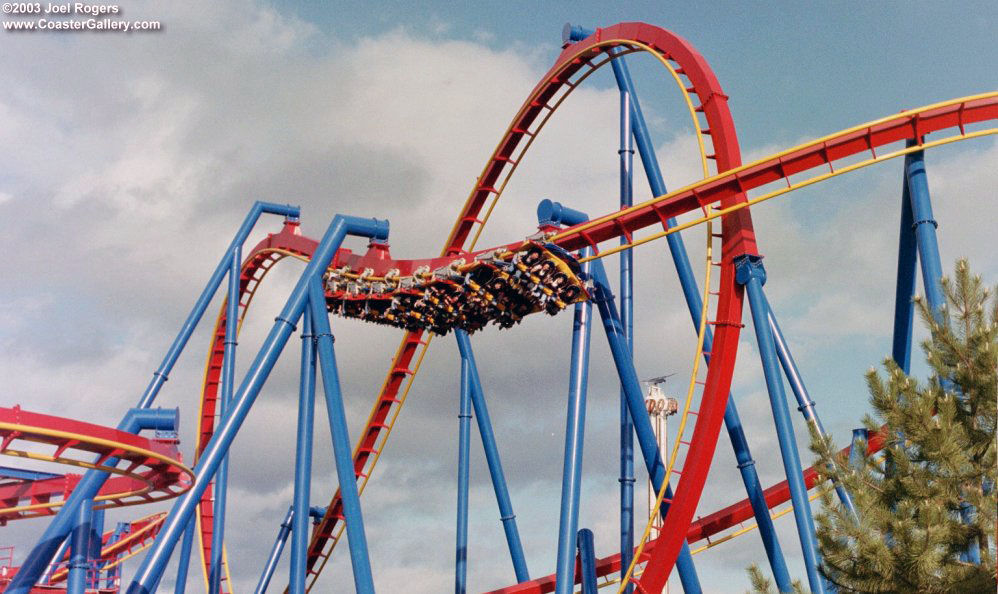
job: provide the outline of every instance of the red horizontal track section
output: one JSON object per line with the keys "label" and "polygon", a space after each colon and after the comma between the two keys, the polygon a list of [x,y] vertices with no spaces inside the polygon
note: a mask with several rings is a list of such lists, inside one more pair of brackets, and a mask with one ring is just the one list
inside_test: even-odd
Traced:
{"label": "red horizontal track section", "polygon": [[[933,132],[954,128],[962,129],[972,124],[998,119],[998,96],[986,97],[908,114],[904,112],[860,130],[847,131],[808,145],[788,154],[767,158],[728,174],[723,174],[685,188],[681,191],[643,203],[622,214],[612,213],[596,220],[596,224],[586,229],[586,234],[598,243],[623,235],[621,226],[631,233],[641,229],[659,224],[663,217],[674,216],[699,209],[702,205],[722,203],[727,198],[806,171],[827,167],[835,160],[872,151],[879,147],[909,139],[918,138]],[[557,242],[567,249],[577,249],[591,243],[579,234]]]}
{"label": "red horizontal track section", "polygon": [[[4,450],[17,439],[52,447],[52,456],[67,451],[84,452],[98,456],[101,460],[113,457],[121,458],[120,466],[137,469],[143,467],[147,469],[138,474],[141,478],[117,475],[110,477],[98,493],[99,497],[112,497],[98,503],[97,508],[113,507],[122,504],[112,496],[150,488],[155,491],[171,491],[182,484],[186,475],[175,466],[147,456],[104,445],[89,443],[70,437],[75,436],[105,440],[126,446],[150,451],[178,462],[182,459],[175,440],[152,439],[108,427],[66,418],[27,411],[17,406],[12,408],[0,407],[0,422],[25,427],[20,430],[0,429],[0,444]],[[66,499],[80,480],[80,475],[68,474],[35,481],[11,481],[0,484],[0,510],[29,505],[46,504]],[[4,513],[0,511],[0,526],[11,520],[51,515],[59,511],[57,506]],[[65,433],[71,436],[47,436],[42,430],[52,430]],[[135,498],[143,495],[122,496],[122,499]]]}
{"label": "red horizontal track section", "polygon": [[[686,541],[691,544],[715,535],[753,517],[754,514],[749,500],[745,499],[704,517],[691,524],[686,534]],[[487,594],[541,594],[555,591],[555,573],[540,578],[512,586],[488,592]],[[785,480],[764,490],[763,494],[768,508],[773,508],[790,500],[789,486]],[[619,553],[595,560],[597,578],[620,572],[621,568]],[[868,456],[878,452],[885,446],[883,428],[880,433],[875,434],[869,439],[866,450]],[[803,471],[806,488],[810,490],[817,484],[818,474],[813,466]],[[655,549],[657,541],[651,541],[645,546],[641,560],[648,560]],[[840,455],[848,456],[852,448],[848,447],[840,451]],[[576,569],[575,583],[579,583],[579,570]]]}
{"label": "red horizontal track section", "polygon": [[[72,419],[27,411],[16,406],[11,408],[0,406],[0,422],[22,425],[82,435],[88,437],[112,441],[138,448],[144,449],[173,458],[177,452],[175,440],[163,440],[151,439],[116,429]],[[30,435],[26,431],[15,438],[58,446],[64,445],[67,439],[45,435],[40,433]],[[76,442],[71,446],[75,449],[87,451],[97,454],[105,454],[109,449],[105,446],[96,444]],[[0,427],[0,440],[5,446],[12,432]],[[131,455],[126,452],[121,455]]]}
{"label": "red horizontal track section", "polygon": [[[22,505],[40,504],[66,500],[83,475],[68,473],[62,476],[38,481],[21,481],[14,484],[7,483],[0,486],[0,508],[9,508]],[[130,477],[113,476],[105,482],[97,496],[104,496],[139,490],[146,486],[145,482]],[[6,525],[8,521],[55,515],[58,511],[59,507],[47,507],[37,509],[6,513],[0,513],[0,526]],[[160,485],[155,476],[148,476],[156,485]]]}
{"label": "red horizontal track section", "polygon": [[[792,176],[828,166],[830,162],[864,153],[886,145],[913,138],[917,129],[919,135],[991,121],[998,120],[998,97],[992,96],[924,111],[902,113],[859,131],[852,131],[832,136],[821,142],[807,145],[789,154],[766,158],[727,174],[722,174],[672,193],[640,204],[626,211],[610,213],[597,219],[581,233],[582,224],[561,233],[555,243],[570,251],[630,234],[649,227],[660,226],[665,219],[700,210],[702,206],[720,204],[743,193]],[[386,250],[378,248],[359,255],[343,248],[337,252],[331,267],[348,266],[357,273],[369,267],[377,277],[397,268],[404,277],[424,265],[432,270],[447,266],[461,258],[469,260],[478,254],[517,245],[516,241],[507,245],[442,257],[406,260],[391,258]],[[279,235],[271,235],[254,249],[274,248],[292,251],[308,257],[315,249],[317,241],[286,230]]]}

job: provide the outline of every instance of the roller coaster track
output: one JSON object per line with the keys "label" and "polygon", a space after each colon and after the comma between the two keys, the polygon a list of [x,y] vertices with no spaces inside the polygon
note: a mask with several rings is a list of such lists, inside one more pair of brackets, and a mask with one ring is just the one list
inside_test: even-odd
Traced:
{"label": "roller coaster track", "polygon": [[[380,276],[396,268],[406,275],[424,265],[436,268],[470,256],[510,177],[548,118],[583,79],[610,61],[609,51],[647,51],[688,82],[683,91],[696,99],[693,110],[705,120],[699,140],[708,142],[718,173],[700,182],[565,230],[549,240],[570,251],[592,245],[600,258],[719,217],[722,223],[722,254],[717,309],[710,322],[715,331],[711,361],[686,463],[659,539],[648,545],[649,562],[638,583],[647,591],[660,591],[670,573],[684,535],[690,530],[719,434],[741,329],[742,289],[734,282],[734,258],[758,253],[747,207],[825,179],[914,151],[998,132],[994,129],[972,129],[974,125],[998,118],[998,92],[940,103],[890,116],[833,134],[742,166],[727,98],[702,56],[680,37],[654,26],[626,23],[600,30],[582,42],[567,46],[523,104],[475,184],[438,258],[419,260],[395,260],[376,246],[363,256],[340,250],[331,267],[369,268]],[[421,331],[405,333],[354,452],[355,473],[364,487],[385,445],[430,341]],[[300,235],[291,223],[282,232],[268,237],[251,251],[244,264],[241,279],[240,317],[244,316],[256,288],[273,264],[288,255],[308,260],[317,242]],[[208,356],[199,421],[198,452],[214,432],[217,391],[224,343],[224,304]],[[313,532],[307,559],[311,588],[343,531],[339,492],[332,498],[325,517]],[[209,490],[198,507],[203,560],[210,559],[211,497]],[[669,229],[666,222],[669,218],[698,211],[705,215]],[[600,243],[619,237],[627,238],[627,245],[598,252]],[[749,199],[746,193],[778,182],[786,186]],[[890,145],[915,138],[916,146],[892,150]],[[926,142],[925,135],[947,131],[950,136]],[[658,226],[663,230],[638,237],[639,232]],[[864,160],[842,164],[849,157],[868,155]]]}
{"label": "roller coaster track", "polygon": [[[131,522],[126,535],[114,542],[109,542],[114,531],[107,531],[102,536],[102,545],[100,557],[97,561],[104,571],[117,566],[146,549],[157,536],[166,518],[166,512],[161,512]],[[55,584],[64,581],[68,576],[68,569],[64,568],[53,573],[48,584]],[[61,562],[68,562],[69,558],[68,550]]]}
{"label": "roller coaster track", "polygon": [[[65,418],[26,411],[18,407],[8,408],[0,407],[0,454],[44,462],[48,462],[107,472],[113,475],[95,497],[96,509],[137,505],[173,498],[190,489],[193,472],[181,462],[176,440],[150,439],[115,429]],[[21,481],[0,485],[0,520],[5,521],[55,514],[80,479],[75,474],[35,481]],[[113,466],[104,463],[113,458],[121,462]]]}
{"label": "roller coaster track", "polygon": [[[106,531],[101,538],[101,550],[99,558],[92,560],[95,566],[101,567],[101,571],[113,569],[144,550],[151,544],[158,534],[166,518],[166,512],[160,512],[129,522],[126,534],[112,543],[111,539],[115,531]],[[59,568],[52,572],[48,580],[38,586],[41,591],[57,591],[58,585],[66,581],[69,571],[65,566],[68,562],[70,554],[68,550],[54,566]],[[14,568],[0,579],[0,586],[6,586],[16,573],[19,568]]]}

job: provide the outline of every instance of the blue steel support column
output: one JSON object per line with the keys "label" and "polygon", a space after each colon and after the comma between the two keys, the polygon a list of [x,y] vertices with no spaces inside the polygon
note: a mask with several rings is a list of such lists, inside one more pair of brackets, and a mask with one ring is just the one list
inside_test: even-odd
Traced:
{"label": "blue steel support column", "polygon": [[[105,522],[105,509],[96,509],[92,511],[91,517],[89,542],[90,544],[89,558],[100,561],[102,548],[102,540]],[[99,565],[94,567],[99,571]],[[95,578],[100,578],[98,573]]]}
{"label": "blue steel support column", "polygon": [[145,557],[128,588],[128,594],[148,594],[153,591],[186,524],[237,433],[289,338],[308,301],[308,286],[311,281],[320,279],[346,234],[386,239],[388,234],[388,222],[337,215],[328,228],[267,337],[245,376],[233,400],[230,411],[206,446],[195,468],[194,486],[176,500],[158,537]]}
{"label": "blue steel support column", "polygon": [[[730,438],[738,466],[774,576],[778,590],[782,592],[792,592],[792,584],[758,476],[737,410],[733,395],[729,393],[724,418],[725,426]],[[654,148],[624,57],[614,59],[611,63],[618,88],[627,91],[631,99],[632,130],[648,183],[653,195],[664,195],[667,191]],[[691,267],[684,243],[680,234],[673,234],[666,237],[670,252],[691,316],[695,331],[699,329],[702,307],[701,294]],[[566,25],[563,34],[564,41],[578,41],[592,34],[592,30]],[[712,344],[712,333],[708,327],[705,334],[704,345],[705,360],[709,363]],[[675,226],[676,218],[669,218],[666,223],[669,228]]]}
{"label": "blue steel support column", "polygon": [[578,553],[580,561],[580,576],[581,590],[582,594],[598,594],[597,580],[595,562],[595,557],[594,536],[592,531],[588,529],[583,529],[578,531],[577,537]]}
{"label": "blue steel support column", "polygon": [[275,570],[288,537],[292,528],[292,521],[294,514],[294,508],[291,506],[282,522],[276,539],[255,590],[253,594],[265,594]]}
{"label": "blue steel support column", "polygon": [[[596,301],[618,373],[628,399],[628,406],[649,475],[656,490],[661,488],[665,473],[665,466],[658,448],[658,443],[648,418],[639,381],[627,348],[620,321],[606,275],[601,262],[597,260],[592,265],[595,288],[594,302]],[[688,544],[684,541],[677,562],[677,567],[684,590],[688,594],[701,592]],[[661,513],[664,518],[669,506],[663,502]],[[671,487],[666,486],[666,495],[669,499],[672,495]]]}
{"label": "blue steel support column", "polygon": [[[787,343],[780,328],[774,313],[768,302],[764,290],[762,296],[767,313],[767,317],[779,360],[798,404],[798,409],[817,434],[823,437],[827,435],[814,407],[815,403],[811,398]],[[841,484],[836,483],[834,488],[840,501],[846,509],[855,515],[855,507],[851,496]]]}
{"label": "blue steel support column", "polygon": [[[226,319],[223,358],[221,390],[219,402],[219,418],[225,418],[234,389],[240,291],[241,245],[233,246],[229,264],[226,307]],[[213,510],[213,525],[209,579],[209,594],[221,593],[221,582],[223,570],[224,536],[227,488],[228,455],[222,458],[215,480]]]}
{"label": "blue steel support column", "polygon": [[762,289],[766,277],[760,256],[743,256],[736,263],[736,281],[745,286],[749,300],[758,346],[774,417],[781,453],[793,504],[794,514],[801,543],[810,590],[816,594],[823,594],[826,590],[826,584],[818,572],[820,561],[812,515],[800,463],[800,459],[779,367],[775,344],[768,320],[768,311]]}
{"label": "blue steel support column", "polygon": [[469,476],[470,464],[471,381],[468,361],[462,357],[459,409],[459,445],[457,489],[456,544],[455,563],[455,593],[460,594],[466,593],[468,519]]}
{"label": "blue steel support column", "polygon": [[503,525],[517,582],[521,583],[530,579],[528,570],[506,482],[496,441],[469,337],[465,331],[457,329],[455,334],[462,359],[467,361],[471,379],[471,399],[500,512]]}
{"label": "blue steel support column", "polygon": [[[590,301],[576,303],[574,313],[569,391],[567,410],[559,531],[556,567],[556,594],[569,594],[574,590],[575,554],[578,537],[578,518],[579,514],[586,407],[591,328],[592,305]],[[588,276],[591,265],[587,262],[582,265],[582,274]],[[585,247],[580,256],[586,257],[592,254],[592,248]]]}
{"label": "blue steel support column", "polygon": [[[352,455],[351,446],[335,356],[334,340],[329,323],[321,277],[313,277],[309,285],[309,307],[312,313],[312,322],[317,344],[318,363],[322,373],[323,386],[336,466],[356,592],[360,594],[374,594],[374,588],[362,513]],[[293,536],[297,539],[306,530],[301,530]]]}
{"label": "blue steel support column", "polygon": [[310,487],[314,417],[316,369],[315,346],[311,309],[305,309],[303,323],[300,379],[300,386],[295,470],[293,534],[292,539],[289,590],[291,594],[303,594],[305,590],[310,494]]}
{"label": "blue steel support column", "polygon": [[[921,265],[923,284],[929,308],[937,322],[942,320],[941,310],[946,306],[946,300],[941,286],[942,270],[936,232],[938,225],[933,216],[924,160],[924,151],[918,151],[905,156],[905,178],[911,204],[913,227],[918,249],[918,259]],[[979,545],[976,541],[971,543],[966,553],[960,557],[964,560],[976,565],[980,563]],[[960,514],[965,523],[971,523],[977,512],[970,504],[961,504]],[[906,144],[909,148],[916,144],[915,140],[908,140]],[[950,382],[943,377],[944,386]]]}
{"label": "blue steel support column", "polygon": [[71,534],[72,541],[67,582],[67,594],[84,594],[87,588],[89,564],[90,539],[93,499],[89,498],[82,502],[78,509],[76,521]]}
{"label": "blue steel support column", "polygon": [[[592,265],[592,276],[594,283],[594,293],[593,298],[599,310],[604,328],[617,371],[627,397],[628,408],[633,422],[636,435],[649,475],[656,490],[660,489],[665,477],[665,466],[658,447],[658,442],[647,413],[639,380],[629,353],[618,313],[604,268],[599,260],[593,260]],[[688,544],[684,541],[676,564],[684,590],[688,594],[700,593],[701,589],[692,559]],[[663,502],[661,512],[664,518],[669,506]],[[671,488],[667,486],[666,497],[671,498]]]}
{"label": "blue steel support column", "polygon": [[229,269],[230,263],[229,259],[235,248],[241,246],[252,230],[261,214],[266,213],[280,215],[291,218],[298,218],[301,209],[287,205],[282,205],[257,201],[253,206],[237,232],[188,316],[178,334],[140,399],[138,408],[146,408],[151,406],[163,384],[168,380],[169,373],[207,308],[212,298],[220,285],[223,278]]}
{"label": "blue steel support column", "polygon": [[[261,214],[266,213],[298,218],[300,211],[298,207],[261,202],[256,202],[236,234],[198,299],[149,384],[140,398],[137,408],[147,408],[151,407],[162,385],[167,381],[169,373],[201,318],[229,267],[229,257],[234,246],[242,245]],[[71,501],[67,501],[28,556],[6,590],[6,594],[26,594],[37,581],[71,528],[73,516],[78,512]],[[87,490],[93,490],[92,497],[109,475],[90,469],[78,483],[77,490],[85,485]],[[106,462],[110,465],[118,461],[113,459]]]}
{"label": "blue steel support column", "polygon": [[190,563],[190,557],[193,546],[193,541],[196,528],[196,519],[192,517],[187,523],[183,536],[176,577],[175,590],[174,594],[184,594],[186,589],[187,579]]}
{"label": "blue steel support column", "polygon": [[[53,520],[49,524],[6,590],[4,594],[27,594],[40,577],[76,523],[81,505],[95,497],[109,474],[103,471],[89,470],[83,476]],[[134,434],[145,429],[176,431],[180,411],[176,409],[144,409],[134,408],[129,410],[116,429]],[[109,467],[118,464],[119,458],[111,458],[103,462]]]}
{"label": "blue steel support column", "polygon": [[[735,455],[738,468],[760,530],[760,534],[774,577],[779,592],[784,593],[793,592],[793,585],[765,498],[740,418],[734,406],[731,393],[729,396],[728,404],[725,410],[724,421]],[[708,344],[705,339],[704,350],[709,349]]]}
{"label": "blue steel support column", "polygon": [[[942,271],[936,234],[937,224],[933,215],[924,162],[924,151],[918,151],[905,156],[905,173],[911,206],[913,224],[926,299],[933,315],[939,320],[940,309],[946,304],[941,285]],[[907,147],[915,146],[914,140],[908,140]]]}
{"label": "blue steel support column", "polygon": [[[621,387],[620,394],[620,530],[621,576],[626,572],[633,556],[634,542],[634,487],[635,481],[633,455],[634,440],[633,435],[634,430],[627,410],[626,395]],[[620,142],[618,151],[620,174],[620,207],[625,208],[633,205],[633,142],[631,116],[631,91],[622,86],[619,90],[620,98]],[[633,329],[633,251],[625,250],[620,253],[620,316],[629,351],[633,357],[634,340]],[[633,592],[633,584],[627,584],[624,590],[626,594]],[[620,237],[621,244],[627,244],[627,238]]]}
{"label": "blue steel support column", "polygon": [[906,373],[910,372],[914,309],[913,297],[915,296],[917,260],[917,248],[914,230],[914,223],[909,189],[908,176],[904,174],[903,183],[900,225],[893,336],[892,357],[899,367]]}
{"label": "blue steel support column", "polygon": [[[638,431],[639,443],[641,440],[641,434],[646,428],[651,436],[652,444],[642,443],[642,450],[647,465],[650,446],[658,457],[658,441],[655,437],[647,413],[628,344],[623,332],[623,324],[617,316],[617,311],[605,272],[601,262],[597,260],[591,263],[591,270],[595,285],[593,299],[598,305],[620,378],[623,391],[627,398],[628,410],[633,418],[636,410],[640,410],[640,423],[636,421],[635,430],[640,425],[643,431]],[[537,213],[540,225],[574,225],[587,221],[588,217],[585,213],[566,207],[559,203],[544,199],[538,206]],[[686,592],[700,592],[699,584],[688,545],[684,541],[677,563],[677,567]],[[613,351],[613,345],[619,343],[621,352]],[[671,497],[671,488],[667,486],[667,497]],[[655,477],[649,465],[649,477]],[[638,409],[631,408],[637,402]],[[669,508],[663,504],[663,512]],[[661,485],[661,476],[656,485]],[[770,518],[767,510],[766,519]]]}

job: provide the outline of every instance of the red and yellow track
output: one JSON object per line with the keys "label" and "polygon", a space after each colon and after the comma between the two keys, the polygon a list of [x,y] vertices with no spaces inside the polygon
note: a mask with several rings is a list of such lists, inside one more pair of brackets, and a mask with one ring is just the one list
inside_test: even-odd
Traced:
{"label": "red and yellow track", "polygon": [[[115,429],[70,419],[26,411],[18,407],[8,408],[0,407],[0,454],[22,458],[108,472],[112,475],[95,497],[96,509],[144,504],[176,497],[190,488],[193,472],[182,463],[176,440],[151,439]],[[38,481],[24,481],[0,486],[0,521],[5,521],[55,514],[80,479],[76,474]],[[104,464],[113,458],[120,460],[115,466]]]}
{"label": "red and yellow track", "polygon": [[[998,92],[966,97],[907,111],[844,130],[744,165],[726,95],[703,57],[687,41],[672,33],[646,24],[626,23],[600,30],[580,43],[568,45],[524,102],[487,163],[459,213],[439,257],[416,260],[396,260],[380,247],[361,255],[342,250],[334,258],[332,268],[370,269],[379,276],[394,268],[407,275],[425,265],[432,270],[474,255],[480,232],[492,214],[507,183],[546,122],[577,85],[609,61],[609,51],[650,53],[670,70],[688,98],[701,144],[717,173],[691,185],[565,230],[550,240],[568,251],[593,246],[599,258],[711,220],[721,220],[720,282],[710,320],[714,332],[713,351],[685,465],[659,538],[645,548],[648,563],[638,582],[644,591],[660,592],[671,570],[684,537],[693,541],[729,527],[752,514],[745,501],[694,523],[693,519],[719,435],[736,356],[742,316],[742,290],[734,281],[734,258],[758,252],[748,207],[826,179],[912,152],[952,142],[994,134],[998,129],[984,127],[998,118]],[[363,491],[398,416],[430,340],[420,332],[407,332],[399,345],[354,452],[354,469]],[[297,224],[290,223],[252,249],[242,266],[240,317],[245,315],[257,287],[274,263],[287,256],[309,259],[317,242],[299,234]],[[213,435],[224,342],[224,304],[216,324],[206,367],[199,417],[198,453]],[[314,529],[307,560],[311,588],[343,532],[342,513],[338,491],[331,499],[324,520]],[[207,490],[198,508],[203,568],[211,555],[211,489]],[[777,486],[766,491],[767,501],[774,505],[786,500],[785,487]],[[666,220],[693,212],[693,219],[669,229]],[[505,591],[546,591],[539,581]],[[604,242],[623,237],[627,244],[599,251]],[[905,140],[916,140],[915,146],[904,148]],[[609,557],[600,568],[613,566]],[[816,480],[811,469],[809,486]]]}

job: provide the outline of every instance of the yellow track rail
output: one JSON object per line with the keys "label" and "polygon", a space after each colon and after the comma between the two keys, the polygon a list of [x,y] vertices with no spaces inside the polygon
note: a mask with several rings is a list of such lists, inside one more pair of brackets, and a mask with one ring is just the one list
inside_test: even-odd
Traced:
{"label": "yellow track rail", "polygon": [[[89,445],[98,446],[104,449],[153,459],[173,467],[187,475],[187,483],[181,486],[176,492],[165,488],[158,494],[148,495],[156,489],[151,479],[137,472],[137,468],[121,469],[114,466],[102,465],[60,455],[38,453],[8,447],[0,451],[0,454],[5,455],[96,470],[130,478],[145,483],[145,488],[95,496],[94,501],[111,502],[96,508],[124,507],[165,500],[178,496],[190,489],[194,475],[192,470],[180,462],[160,453],[144,448],[121,442],[78,433],[16,423],[0,422],[0,430],[15,432],[25,435],[36,435],[66,440],[77,444],[65,449],[72,450],[77,445]],[[0,509],[0,513],[12,513],[61,507],[65,502],[59,501],[16,506]],[[137,496],[140,500],[128,502],[123,499]],[[86,451],[88,455],[94,452]]]}

